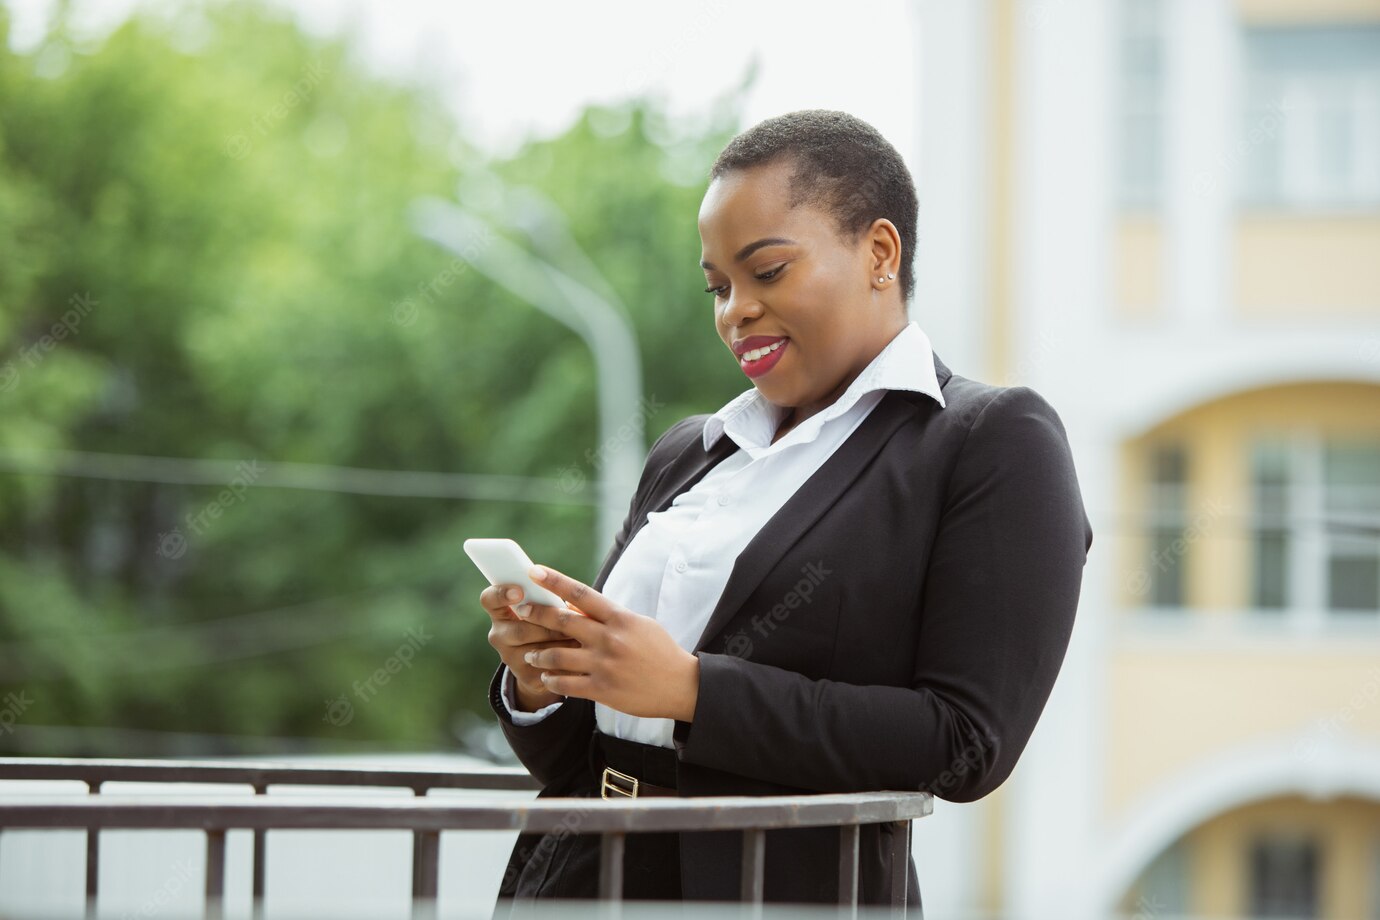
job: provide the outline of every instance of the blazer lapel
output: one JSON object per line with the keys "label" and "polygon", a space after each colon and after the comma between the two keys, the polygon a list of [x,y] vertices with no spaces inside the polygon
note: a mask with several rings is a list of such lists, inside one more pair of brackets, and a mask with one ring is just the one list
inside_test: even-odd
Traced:
{"label": "blazer lapel", "polygon": [[[846,491],[897,430],[914,413],[911,391],[889,390],[863,422],[762,527],[739,555],[724,589],[692,651],[699,651],[731,618],[791,545]],[[647,521],[647,514],[667,510],[676,496],[695,485],[708,471],[740,448],[725,434],[706,452],[697,432],[651,485],[648,512],[640,515],[626,538],[624,549]],[[936,376],[942,389],[952,373],[935,353]],[[600,577],[605,576],[617,562],[616,556],[608,561]]]}
{"label": "blazer lapel", "polygon": [[647,504],[648,511],[637,516],[620,549],[609,555],[592,585],[597,590],[602,590],[608,576],[636,535],[647,522],[649,513],[663,511],[670,506],[676,495],[692,487],[711,469],[738,449],[738,445],[726,436],[722,436],[709,451],[703,451],[701,431],[697,429],[678,455],[663,467],[646,491],[646,498],[638,499],[638,505]]}
{"label": "blazer lapel", "polygon": [[848,488],[904,421],[913,415],[914,408],[899,391],[889,390],[863,422],[797,490],[757,533],[738,556],[722,593],[692,651],[698,651],[724,627],[752,592],[775,566],[786,551]]}

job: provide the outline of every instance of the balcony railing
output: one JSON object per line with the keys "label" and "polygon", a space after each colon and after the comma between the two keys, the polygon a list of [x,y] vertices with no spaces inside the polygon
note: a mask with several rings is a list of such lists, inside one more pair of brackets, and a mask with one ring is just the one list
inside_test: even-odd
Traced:
{"label": "balcony railing", "polygon": [[[413,832],[412,889],[413,916],[430,916],[436,901],[440,832],[447,830],[500,830],[542,833],[560,831],[601,834],[599,899],[615,903],[622,899],[624,841],[628,832],[742,830],[744,840],[740,892],[742,902],[762,905],[766,829],[816,826],[840,827],[839,903],[857,917],[860,825],[890,822],[905,823],[932,813],[930,793],[889,791],[840,794],[625,799],[549,798],[518,802],[495,800],[461,802],[424,798],[430,789],[518,791],[539,789],[539,784],[521,769],[438,771],[360,767],[326,767],[208,761],[0,758],[0,780],[74,780],[87,784],[89,795],[30,795],[0,797],[0,829],[87,829],[86,913],[94,917],[98,895],[99,831],[103,829],[197,829],[206,832],[205,916],[220,917],[223,909],[226,831],[252,829],[253,915],[261,916],[266,881],[264,834],[271,829],[406,830]],[[166,795],[99,795],[107,782],[206,783],[252,786],[254,797]],[[265,794],[271,785],[411,788],[416,798],[384,802]],[[893,833],[892,916],[903,916],[908,884],[909,833]],[[566,826],[573,808],[582,812],[577,831]]]}

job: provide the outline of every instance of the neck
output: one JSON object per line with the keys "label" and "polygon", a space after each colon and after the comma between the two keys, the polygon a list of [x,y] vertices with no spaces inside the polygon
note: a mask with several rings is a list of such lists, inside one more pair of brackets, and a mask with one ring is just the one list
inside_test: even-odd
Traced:
{"label": "neck", "polygon": [[895,317],[894,321],[879,334],[876,343],[868,349],[868,354],[857,362],[831,392],[821,399],[806,405],[791,407],[781,426],[786,430],[807,419],[835,402],[862,372],[895,338],[909,323],[909,318],[904,313]]}

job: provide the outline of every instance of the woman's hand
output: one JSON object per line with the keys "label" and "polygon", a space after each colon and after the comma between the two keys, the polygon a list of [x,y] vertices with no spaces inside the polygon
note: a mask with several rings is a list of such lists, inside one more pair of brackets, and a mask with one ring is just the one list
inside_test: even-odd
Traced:
{"label": "woman's hand", "polygon": [[[562,699],[562,696],[547,689],[542,683],[539,670],[526,662],[523,656],[527,651],[550,647],[578,647],[579,643],[559,632],[519,618],[511,605],[520,602],[523,592],[519,585],[498,585],[485,588],[480,595],[481,604],[491,616],[493,622],[488,634],[488,641],[513,673],[516,685],[518,708],[530,712]],[[516,593],[510,597],[505,594],[508,590]]]}
{"label": "woman's hand", "polygon": [[575,610],[532,603],[526,622],[571,637],[579,647],[547,647],[526,652],[526,662],[540,671],[546,689],[557,694],[590,699],[633,716],[692,721],[698,692],[699,662],[693,654],[683,649],[655,619],[626,609],[590,587],[552,569],[536,565],[528,572],[534,580],[566,600]]}

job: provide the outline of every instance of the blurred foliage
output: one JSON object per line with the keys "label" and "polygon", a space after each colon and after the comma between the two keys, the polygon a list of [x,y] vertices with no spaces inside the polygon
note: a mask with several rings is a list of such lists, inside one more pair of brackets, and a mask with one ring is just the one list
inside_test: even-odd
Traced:
{"label": "blurred foliage", "polygon": [[[466,536],[508,534],[554,566],[589,579],[594,506],[370,496],[252,485],[228,503],[221,487],[72,475],[17,467],[7,459],[37,450],[551,477],[584,459],[597,440],[594,358],[574,334],[412,231],[407,207],[420,196],[485,188],[484,175],[540,190],[567,216],[569,230],[628,309],[644,356],[645,393],[665,405],[645,420],[647,443],[687,413],[712,411],[745,387],[740,373],[722,357],[701,272],[695,219],[709,162],[736,129],[731,93],[696,125],[675,124],[648,100],[588,109],[562,137],[529,143],[506,162],[485,161],[433,92],[372,75],[345,41],[306,34],[285,14],[251,2],[139,13],[97,43],[74,40],[61,16],[33,50],[10,49],[8,15],[0,6],[0,376],[0,473],[0,690],[31,699],[18,724],[253,736],[208,752],[271,751],[271,737],[453,749],[465,712],[492,721],[484,693],[496,662],[477,597],[484,583],[460,550]],[[133,756],[172,753],[162,745],[111,747],[102,731],[23,732],[0,733],[0,749],[36,754]],[[409,643],[416,654],[374,694],[353,693]],[[344,696],[353,706],[348,720],[326,706]]]}

